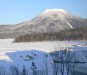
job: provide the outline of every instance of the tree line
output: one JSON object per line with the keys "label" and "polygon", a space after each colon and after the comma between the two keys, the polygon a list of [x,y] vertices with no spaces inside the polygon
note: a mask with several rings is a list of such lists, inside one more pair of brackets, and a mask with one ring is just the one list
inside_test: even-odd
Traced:
{"label": "tree line", "polygon": [[37,33],[31,34],[21,35],[14,40],[14,42],[26,42],[39,41],[47,41],[60,40],[60,41],[63,40],[87,40],[87,25],[86,27],[82,27],[68,30],[63,30],[59,32],[55,32],[43,33]]}

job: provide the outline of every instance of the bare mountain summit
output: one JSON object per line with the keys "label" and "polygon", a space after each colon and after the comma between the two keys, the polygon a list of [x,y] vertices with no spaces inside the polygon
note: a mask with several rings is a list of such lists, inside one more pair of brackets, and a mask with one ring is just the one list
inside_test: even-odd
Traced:
{"label": "bare mountain summit", "polygon": [[13,38],[17,37],[21,35],[28,34],[39,33],[54,32],[58,32],[62,30],[74,29],[75,28],[83,26],[87,26],[87,19],[84,19],[77,16],[75,16],[66,11],[62,9],[48,9],[33,19],[25,22],[14,25],[6,26],[0,26],[0,38]]}

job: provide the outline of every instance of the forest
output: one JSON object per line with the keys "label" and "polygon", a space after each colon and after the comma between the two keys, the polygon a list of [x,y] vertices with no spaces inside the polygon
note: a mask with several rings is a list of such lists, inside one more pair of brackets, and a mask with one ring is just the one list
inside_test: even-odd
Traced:
{"label": "forest", "polygon": [[66,40],[70,41],[68,40],[87,40],[87,26],[84,26],[86,27],[82,27],[73,29],[65,30],[61,30],[60,32],[56,32],[42,33],[37,33],[31,34],[21,35],[14,40],[14,42],[26,42],[39,41],[51,41],[58,40],[62,41]]}

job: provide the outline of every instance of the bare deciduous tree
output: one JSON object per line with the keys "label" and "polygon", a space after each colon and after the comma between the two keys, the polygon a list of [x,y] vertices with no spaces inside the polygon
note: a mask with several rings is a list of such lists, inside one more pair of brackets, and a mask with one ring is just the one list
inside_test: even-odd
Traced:
{"label": "bare deciduous tree", "polygon": [[1,66],[0,69],[0,75],[5,75],[6,73],[5,67]]}
{"label": "bare deciduous tree", "polygon": [[10,69],[10,74],[13,75],[19,75],[20,74],[19,69],[15,66],[11,66]]}
{"label": "bare deciduous tree", "polygon": [[23,68],[21,75],[28,75],[27,69],[26,69],[24,65]]}
{"label": "bare deciduous tree", "polygon": [[76,59],[75,61],[76,57],[76,54],[73,50],[72,52],[70,48],[66,48],[68,49],[61,50],[57,51],[59,50],[55,50],[55,51],[50,53],[52,56],[54,61],[55,69],[54,67],[55,71],[55,75],[58,75],[58,73],[61,73],[61,75],[64,75],[66,71],[67,75],[70,75],[72,71],[72,69],[74,73],[74,68],[73,68],[75,65]]}

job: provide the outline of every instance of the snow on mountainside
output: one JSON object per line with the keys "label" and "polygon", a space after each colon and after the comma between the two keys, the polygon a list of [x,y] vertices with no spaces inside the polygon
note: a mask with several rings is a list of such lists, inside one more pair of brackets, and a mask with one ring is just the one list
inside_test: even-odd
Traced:
{"label": "snow on mountainside", "polygon": [[55,32],[68,29],[73,29],[77,27],[83,26],[87,26],[87,19],[84,19],[73,15],[63,9],[48,9],[33,19],[28,21],[24,22],[11,26],[7,26],[5,27],[4,25],[3,29],[1,25],[0,28],[0,38],[4,38],[2,37],[7,38],[14,38],[19,36],[20,35],[27,34],[38,33],[51,32]]}

